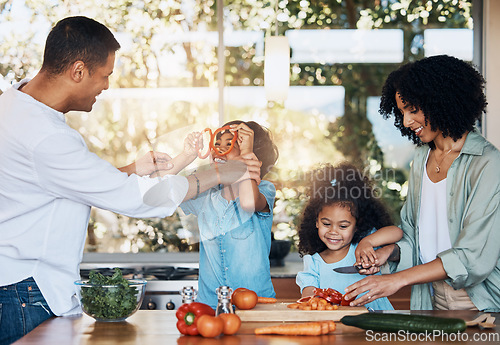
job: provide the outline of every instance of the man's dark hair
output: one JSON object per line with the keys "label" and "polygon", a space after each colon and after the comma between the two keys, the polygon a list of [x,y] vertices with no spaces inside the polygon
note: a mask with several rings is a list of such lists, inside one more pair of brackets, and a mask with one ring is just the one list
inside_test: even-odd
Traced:
{"label": "man's dark hair", "polygon": [[59,21],[52,29],[47,37],[44,54],[44,58],[41,70],[53,75],[63,74],[75,61],[83,61],[91,74],[97,68],[106,64],[109,54],[117,51],[121,47],[109,29],[102,24],[92,19],[81,16],[68,17]]}
{"label": "man's dark hair", "polygon": [[268,129],[253,121],[249,121],[247,122],[239,120],[236,120],[228,122],[223,126],[244,123],[254,132],[254,136],[253,151],[257,158],[262,162],[261,171],[260,177],[263,178],[270,170],[275,164],[277,160],[279,155],[277,146],[274,144],[271,133]]}
{"label": "man's dark hair", "polygon": [[395,115],[395,126],[401,131],[402,135],[407,137],[416,144],[423,144],[413,131],[403,126],[403,116],[398,109],[395,97],[397,92],[401,95],[402,101],[422,111],[432,130],[441,130],[444,137],[450,137],[456,141],[467,132],[473,130],[475,124],[485,110],[487,104],[484,92],[485,81],[481,74],[470,64],[457,58],[445,55],[439,55],[426,58],[404,65],[389,75],[383,87],[379,112],[386,118]]}

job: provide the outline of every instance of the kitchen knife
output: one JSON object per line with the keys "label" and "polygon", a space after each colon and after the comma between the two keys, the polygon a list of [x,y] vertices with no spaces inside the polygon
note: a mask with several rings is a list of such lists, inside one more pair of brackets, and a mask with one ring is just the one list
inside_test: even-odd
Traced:
{"label": "kitchen knife", "polygon": [[348,274],[358,273],[361,268],[362,270],[362,266],[360,265],[357,265],[353,266],[347,266],[335,268],[332,270],[339,273]]}

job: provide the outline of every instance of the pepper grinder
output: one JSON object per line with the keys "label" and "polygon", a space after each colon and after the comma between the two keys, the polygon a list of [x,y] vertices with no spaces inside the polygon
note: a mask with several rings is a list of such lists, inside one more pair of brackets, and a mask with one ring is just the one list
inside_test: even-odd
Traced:
{"label": "pepper grinder", "polygon": [[231,298],[232,290],[230,287],[226,286],[220,286],[220,287],[216,289],[216,291],[218,298],[218,303],[216,311],[216,316],[225,313],[234,313],[234,311],[233,307],[231,303]]}
{"label": "pepper grinder", "polygon": [[194,290],[193,286],[185,286],[181,291],[182,300],[182,304],[190,303],[194,302],[195,299],[197,294],[195,288]]}

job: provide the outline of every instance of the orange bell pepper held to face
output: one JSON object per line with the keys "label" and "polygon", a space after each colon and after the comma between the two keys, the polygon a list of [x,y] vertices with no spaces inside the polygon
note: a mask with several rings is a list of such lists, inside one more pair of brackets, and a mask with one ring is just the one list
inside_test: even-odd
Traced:
{"label": "orange bell pepper held to face", "polygon": [[205,128],[201,133],[207,132],[210,136],[210,140],[208,144],[208,148],[207,152],[203,154],[200,147],[196,143],[196,147],[198,151],[198,156],[200,159],[204,159],[208,157],[213,150],[219,156],[223,156],[228,154],[232,150],[237,139],[237,132],[233,132],[233,137],[231,141],[231,144],[228,150],[224,152],[215,146],[215,142],[219,133],[223,134],[225,131],[229,131],[232,127],[229,125],[219,128],[214,132],[209,128]]}
{"label": "orange bell pepper held to face", "polygon": [[180,333],[186,335],[199,335],[195,320],[202,315],[206,315],[215,316],[215,311],[209,306],[205,304],[197,302],[193,302],[191,303],[187,303],[180,306],[176,313],[176,316],[178,320],[176,326]]}

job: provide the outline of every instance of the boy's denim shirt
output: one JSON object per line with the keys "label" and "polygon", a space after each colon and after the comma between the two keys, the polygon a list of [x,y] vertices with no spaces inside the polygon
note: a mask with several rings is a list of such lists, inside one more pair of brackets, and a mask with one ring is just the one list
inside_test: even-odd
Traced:
{"label": "boy's denim shirt", "polygon": [[274,186],[271,182],[263,180],[259,186],[259,191],[265,196],[270,212],[245,212],[240,205],[239,198],[233,201],[229,201],[223,198],[219,187],[211,189],[199,195],[198,198],[187,201],[181,204],[182,210],[187,214],[191,213],[198,217],[198,225],[200,233],[200,255],[198,291],[197,301],[207,304],[214,308],[217,306],[217,296],[215,290],[220,286],[228,286],[234,290],[240,287],[244,287],[255,291],[259,296],[268,297],[276,297],[271,280],[269,257],[271,242],[271,233],[273,208],[276,191]]}

